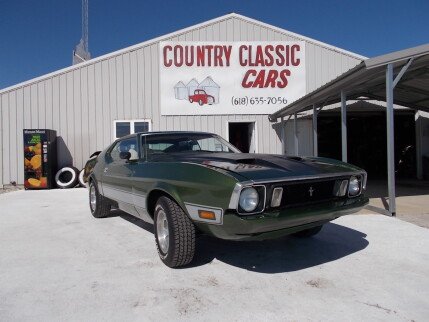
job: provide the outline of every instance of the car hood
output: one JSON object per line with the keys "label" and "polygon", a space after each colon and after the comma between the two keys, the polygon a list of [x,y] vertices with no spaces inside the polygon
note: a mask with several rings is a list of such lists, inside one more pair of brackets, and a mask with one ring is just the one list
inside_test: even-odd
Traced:
{"label": "car hood", "polygon": [[286,156],[282,155],[260,154],[230,153],[196,153],[191,155],[181,156],[177,156],[177,161],[189,162],[199,164],[216,169],[220,169],[237,174],[246,179],[256,181],[275,180],[281,178],[301,177],[336,176],[345,173],[364,171],[352,165],[336,160],[324,158]]}

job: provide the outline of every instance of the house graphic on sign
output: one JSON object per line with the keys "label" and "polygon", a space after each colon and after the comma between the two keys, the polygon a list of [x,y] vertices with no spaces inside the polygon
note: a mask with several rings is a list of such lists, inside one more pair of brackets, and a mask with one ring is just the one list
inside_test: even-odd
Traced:
{"label": "house graphic on sign", "polygon": [[174,87],[175,97],[176,99],[181,100],[188,100],[189,95],[188,90],[188,89],[182,81],[179,81]]}
{"label": "house graphic on sign", "polygon": [[192,79],[185,85],[183,81],[179,81],[174,87],[175,98],[178,100],[186,100],[191,103],[196,102],[200,105],[209,104],[209,105],[216,104],[220,103],[220,86],[211,78],[213,77],[208,76],[200,83],[194,78]]}

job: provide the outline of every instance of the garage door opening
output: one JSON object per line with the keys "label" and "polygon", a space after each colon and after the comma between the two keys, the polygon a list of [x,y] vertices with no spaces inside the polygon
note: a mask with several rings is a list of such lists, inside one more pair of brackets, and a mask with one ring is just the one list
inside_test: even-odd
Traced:
{"label": "garage door opening", "polygon": [[244,153],[256,153],[256,147],[255,122],[228,122],[228,141]]}
{"label": "garage door opening", "polygon": [[[368,172],[369,178],[374,179],[387,179],[387,166],[386,161],[387,157],[386,136],[386,116],[384,111],[380,112],[348,113],[347,118],[348,133],[347,144],[348,162],[364,169]],[[395,162],[396,176],[399,178],[416,178],[416,154],[415,121],[413,112],[409,112],[395,111],[394,125],[395,129]],[[332,158],[341,160],[341,122],[339,113],[331,112],[320,112],[318,123],[318,140],[319,156]]]}

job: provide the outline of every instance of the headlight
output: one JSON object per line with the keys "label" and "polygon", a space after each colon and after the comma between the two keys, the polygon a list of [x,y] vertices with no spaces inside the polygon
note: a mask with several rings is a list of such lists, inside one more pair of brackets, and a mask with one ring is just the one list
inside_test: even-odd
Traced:
{"label": "headlight", "polygon": [[361,187],[360,182],[357,177],[353,176],[350,179],[349,183],[348,192],[349,196],[356,196],[360,194]]}
{"label": "headlight", "polygon": [[255,210],[258,205],[259,201],[259,196],[257,190],[251,187],[242,190],[240,195],[239,202],[240,207],[245,211],[248,212]]}

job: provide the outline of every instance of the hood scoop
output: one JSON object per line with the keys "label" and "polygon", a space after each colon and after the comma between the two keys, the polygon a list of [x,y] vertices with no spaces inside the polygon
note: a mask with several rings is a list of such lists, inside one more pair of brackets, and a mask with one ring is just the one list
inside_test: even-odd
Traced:
{"label": "hood scoop", "polygon": [[299,161],[303,161],[304,159],[302,157],[296,156],[285,156],[287,157],[283,157],[288,160]]}
{"label": "hood scoop", "polygon": [[234,161],[238,164],[252,165],[255,166],[265,167],[276,168],[284,170],[284,167],[281,166],[275,163],[265,160],[257,158],[248,158],[244,159],[238,159]]}
{"label": "hood scoop", "polygon": [[240,159],[234,160],[237,162],[235,163],[248,164],[256,164],[257,160],[256,158],[248,158],[246,159]]}

